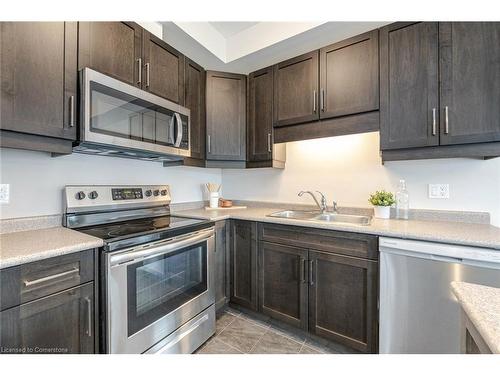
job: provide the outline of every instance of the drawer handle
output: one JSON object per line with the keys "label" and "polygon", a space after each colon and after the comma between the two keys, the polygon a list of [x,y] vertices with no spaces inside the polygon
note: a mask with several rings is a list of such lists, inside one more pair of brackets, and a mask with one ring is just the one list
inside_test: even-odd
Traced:
{"label": "drawer handle", "polygon": [[30,281],[24,281],[24,286],[27,287],[34,286],[40,284],[42,284],[46,282],[71,275],[79,272],[79,268],[73,268],[71,270],[56,274],[37,279]]}

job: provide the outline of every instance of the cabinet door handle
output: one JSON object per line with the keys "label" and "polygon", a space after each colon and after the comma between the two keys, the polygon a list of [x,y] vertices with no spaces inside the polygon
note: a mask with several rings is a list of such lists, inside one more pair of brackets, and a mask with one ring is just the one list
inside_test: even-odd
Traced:
{"label": "cabinet door handle", "polygon": [[138,79],[137,84],[140,85],[141,85],[142,81],[142,58],[138,58],[137,60],[138,64]]}
{"label": "cabinet door handle", "polygon": [[448,106],[445,106],[444,110],[445,112],[445,134],[449,134],[449,111]]}
{"label": "cabinet door handle", "polygon": [[314,284],[314,260],[311,260],[309,264],[309,281],[311,286],[315,285]]}
{"label": "cabinet door handle", "polygon": [[150,64],[149,62],[145,64],[146,70],[146,87],[148,87],[149,89],[150,83]]}
{"label": "cabinet door handle", "polygon": [[207,142],[208,153],[211,153],[211,137],[212,136],[208,135]]}
{"label": "cabinet door handle", "polygon": [[271,143],[271,133],[268,133],[267,138],[268,152],[270,153],[272,152]]}
{"label": "cabinet door handle", "polygon": [[69,125],[70,127],[74,127],[75,123],[75,96],[73,95],[72,94],[69,98]]}
{"label": "cabinet door handle", "polygon": [[435,136],[436,134],[437,119],[436,116],[436,108],[433,108],[432,111],[432,135]]}
{"label": "cabinet door handle", "polygon": [[320,101],[321,111],[324,112],[325,110],[325,90],[323,89],[321,89],[321,96]]}
{"label": "cabinet door handle", "polygon": [[304,263],[306,263],[304,258],[300,258],[300,281],[301,283],[305,283],[306,282],[305,275],[306,269],[305,271],[306,264]]}
{"label": "cabinet door handle", "polygon": [[317,107],[316,101],[316,97],[317,95],[316,90],[313,90],[313,113],[316,113],[317,110],[316,105]]}
{"label": "cabinet door handle", "polygon": [[85,334],[90,337],[92,336],[92,302],[88,296],[85,300],[87,307],[87,327],[85,331]]}
{"label": "cabinet door handle", "polygon": [[78,268],[74,268],[72,269],[67,271],[37,279],[30,281],[24,281],[24,286],[27,287],[38,285],[47,282],[61,278],[65,278],[75,273],[79,273],[79,269]]}

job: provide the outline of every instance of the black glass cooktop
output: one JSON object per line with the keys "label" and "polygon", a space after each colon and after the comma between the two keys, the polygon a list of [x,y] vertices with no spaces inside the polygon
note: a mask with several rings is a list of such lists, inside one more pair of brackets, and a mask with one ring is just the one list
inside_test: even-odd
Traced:
{"label": "black glass cooktop", "polygon": [[78,231],[100,238],[106,241],[111,241],[154,233],[161,231],[173,230],[205,223],[208,221],[206,220],[195,219],[172,216],[161,216],[159,217],[139,219],[94,226],[83,228],[78,228]]}

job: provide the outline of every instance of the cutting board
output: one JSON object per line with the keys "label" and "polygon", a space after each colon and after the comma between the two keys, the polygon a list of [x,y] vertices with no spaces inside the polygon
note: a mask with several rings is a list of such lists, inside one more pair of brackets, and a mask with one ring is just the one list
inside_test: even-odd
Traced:
{"label": "cutting board", "polygon": [[223,211],[224,210],[244,209],[248,208],[246,207],[248,206],[237,206],[225,207],[221,207],[213,208],[206,206],[205,209],[206,210],[210,211],[219,210]]}

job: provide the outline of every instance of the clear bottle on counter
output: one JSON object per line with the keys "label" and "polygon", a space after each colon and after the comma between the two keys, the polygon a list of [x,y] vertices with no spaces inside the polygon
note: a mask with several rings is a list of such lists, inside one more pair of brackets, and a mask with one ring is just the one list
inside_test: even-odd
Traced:
{"label": "clear bottle on counter", "polygon": [[396,218],[403,220],[408,220],[409,216],[409,194],[406,188],[406,182],[402,178],[399,182],[399,187],[396,193]]}

